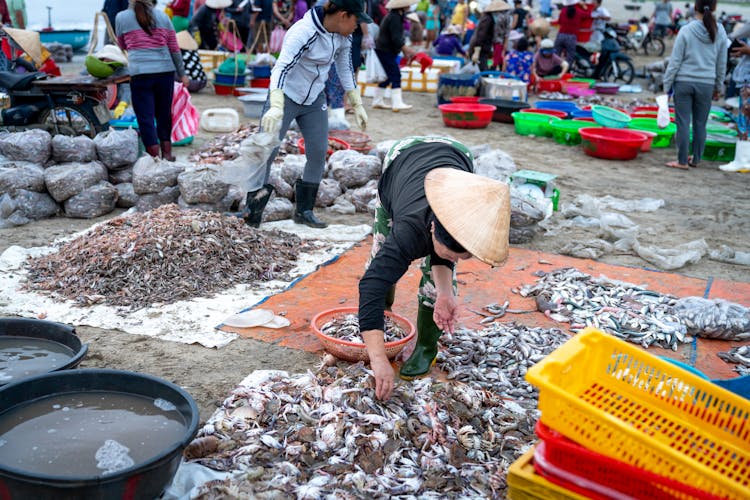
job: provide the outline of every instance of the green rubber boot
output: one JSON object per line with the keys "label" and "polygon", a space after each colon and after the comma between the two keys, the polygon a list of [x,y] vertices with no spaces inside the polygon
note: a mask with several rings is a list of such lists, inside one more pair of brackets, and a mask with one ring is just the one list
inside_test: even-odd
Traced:
{"label": "green rubber boot", "polygon": [[438,349],[438,340],[442,332],[435,323],[433,317],[433,309],[421,304],[418,309],[417,322],[417,341],[416,346],[411,356],[403,365],[400,370],[400,378],[406,380],[411,380],[428,374],[435,363]]}

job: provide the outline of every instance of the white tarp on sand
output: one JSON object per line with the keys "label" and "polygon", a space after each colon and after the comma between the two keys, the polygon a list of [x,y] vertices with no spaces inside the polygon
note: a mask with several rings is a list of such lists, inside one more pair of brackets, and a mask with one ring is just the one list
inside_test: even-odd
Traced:
{"label": "white tarp on sand", "polygon": [[[237,338],[236,334],[228,333],[215,329],[227,317],[256,304],[264,298],[280,292],[287,288],[292,282],[277,280],[249,285],[240,285],[209,298],[200,298],[131,311],[104,305],[80,307],[70,301],[62,302],[46,295],[20,290],[27,273],[23,264],[29,256],[35,257],[55,251],[54,246],[27,248],[12,246],[0,255],[0,314],[34,318],[42,318],[71,325],[112,329],[186,343],[196,343],[209,347],[222,347]],[[277,229],[293,233],[305,239],[329,242],[330,248],[318,252],[299,255],[298,265],[288,273],[294,279],[304,276],[342,253],[354,243],[360,241],[369,233],[371,228],[366,225],[350,226],[332,225],[325,229],[312,229],[287,220],[262,224],[261,229]],[[75,238],[86,231],[65,239]]]}

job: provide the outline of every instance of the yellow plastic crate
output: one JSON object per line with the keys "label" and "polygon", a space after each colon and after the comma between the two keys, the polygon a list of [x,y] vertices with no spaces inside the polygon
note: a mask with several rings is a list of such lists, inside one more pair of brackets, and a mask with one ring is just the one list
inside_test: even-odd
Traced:
{"label": "yellow plastic crate", "polygon": [[568,341],[527,372],[526,379],[540,389],[539,405],[544,423],[569,438],[592,450],[717,495],[729,498],[750,498],[750,402],[687,371],[646,352],[639,348],[592,328],[588,328]]}
{"label": "yellow plastic crate", "polygon": [[585,499],[585,497],[579,495],[560,486],[553,484],[535,472],[532,462],[533,458],[534,446],[512,464],[508,471],[507,480],[508,487],[507,498],[514,500],[574,500]]}
{"label": "yellow plastic crate", "polygon": [[213,70],[219,67],[232,53],[224,51],[198,50],[201,64],[203,66],[204,72],[208,73]]}

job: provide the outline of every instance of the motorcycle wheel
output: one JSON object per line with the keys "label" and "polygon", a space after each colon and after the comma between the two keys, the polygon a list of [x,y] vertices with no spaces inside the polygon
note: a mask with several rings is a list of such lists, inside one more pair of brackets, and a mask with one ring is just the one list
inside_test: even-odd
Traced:
{"label": "motorcycle wheel", "polygon": [[643,47],[645,55],[655,55],[659,57],[663,56],[665,50],[665,46],[664,41],[660,38],[650,38],[647,40],[645,40]]}
{"label": "motorcycle wheel", "polygon": [[609,63],[604,70],[602,76],[602,80],[609,82],[621,81],[625,84],[631,84],[635,76],[635,70],[631,61],[622,59],[618,59]]}
{"label": "motorcycle wheel", "polygon": [[44,110],[40,116],[40,123],[53,135],[59,134],[68,135],[85,135],[91,138],[95,137],[97,133],[95,124],[97,121],[86,108],[73,105],[66,106],[57,106],[51,109]]}

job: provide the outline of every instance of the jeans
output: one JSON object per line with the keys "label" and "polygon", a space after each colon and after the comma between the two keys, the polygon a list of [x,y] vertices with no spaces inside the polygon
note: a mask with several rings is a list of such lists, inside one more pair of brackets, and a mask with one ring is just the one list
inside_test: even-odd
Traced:
{"label": "jeans", "polygon": [[[131,77],[130,86],[132,97],[132,105],[138,122],[141,139],[145,147],[153,146],[161,142],[167,142],[171,141],[172,121],[172,107],[174,79],[174,71],[162,73],[136,75]],[[156,119],[156,126],[153,125]]]}
{"label": "jeans", "polygon": [[697,164],[702,156],[706,140],[706,125],[710,110],[714,86],[711,84],[679,81],[673,83],[674,95],[675,115],[677,131],[678,162],[683,165],[688,164],[688,153],[690,138],[690,126],[692,121],[693,141],[692,149],[693,153],[693,163]]}
{"label": "jeans", "polygon": [[375,49],[375,51],[382,65],[387,76],[386,80],[378,84],[379,87],[384,88],[388,87],[390,84],[392,89],[397,89],[401,87],[401,72],[397,62],[396,63],[397,55],[386,51]]}

